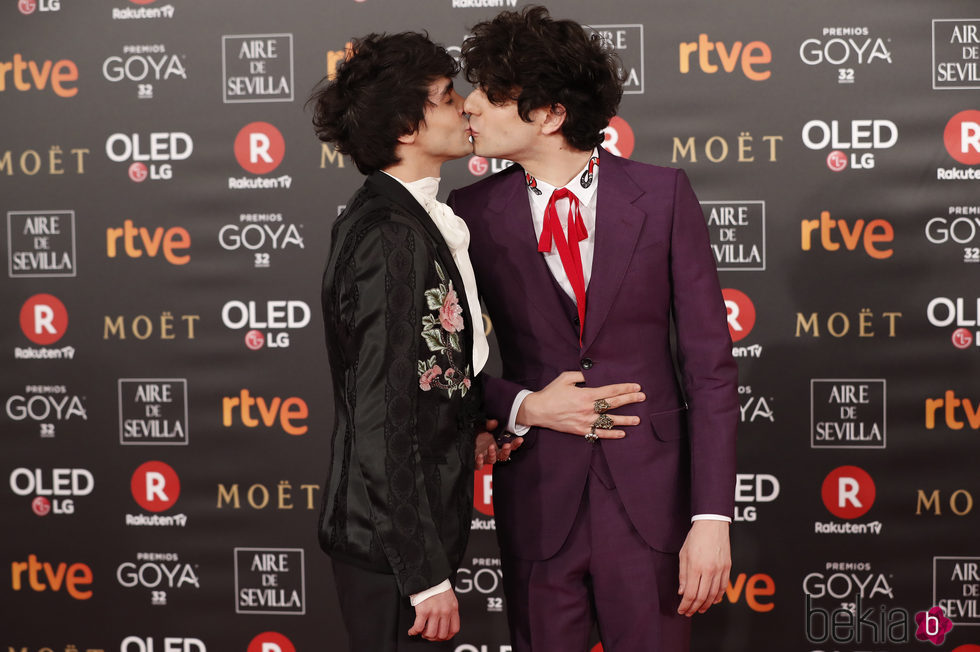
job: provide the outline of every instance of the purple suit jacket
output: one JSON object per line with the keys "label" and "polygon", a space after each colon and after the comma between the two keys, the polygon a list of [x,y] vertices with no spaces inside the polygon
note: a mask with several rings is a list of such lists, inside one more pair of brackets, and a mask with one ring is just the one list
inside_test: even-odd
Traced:
{"label": "purple suit jacket", "polygon": [[[647,401],[624,407],[616,412],[641,416],[641,425],[628,428],[625,439],[600,442],[618,493],[636,530],[651,547],[666,552],[678,552],[690,527],[690,517],[697,513],[734,514],[735,434],[738,416],[737,375],[723,299],[700,205],[683,171],[629,161],[600,150],[595,253],[586,302],[585,330],[582,345],[543,257],[538,253],[523,172],[518,165],[450,194],[449,202],[471,231],[470,255],[480,290],[495,328],[503,364],[502,378],[486,380],[486,412],[505,423],[519,389],[539,390],[563,371],[581,369],[589,387],[622,382],[639,382]],[[533,427],[510,462],[494,466],[494,506],[500,542],[505,552],[530,561],[554,556],[566,538],[579,507],[594,447],[582,437]],[[670,342],[671,319],[676,327],[676,370]]]}

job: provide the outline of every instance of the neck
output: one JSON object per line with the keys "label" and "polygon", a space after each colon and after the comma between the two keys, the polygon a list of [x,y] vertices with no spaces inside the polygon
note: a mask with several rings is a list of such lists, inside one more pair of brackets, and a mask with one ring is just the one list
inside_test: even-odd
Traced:
{"label": "neck", "polygon": [[414,156],[403,151],[396,150],[400,161],[382,170],[404,182],[409,183],[427,177],[440,177],[442,161]]}
{"label": "neck", "polygon": [[557,188],[563,187],[575,177],[589,161],[592,151],[579,150],[571,147],[562,138],[559,143],[549,144],[538,151],[531,153],[523,160],[517,162],[529,173],[536,178],[544,181]]}

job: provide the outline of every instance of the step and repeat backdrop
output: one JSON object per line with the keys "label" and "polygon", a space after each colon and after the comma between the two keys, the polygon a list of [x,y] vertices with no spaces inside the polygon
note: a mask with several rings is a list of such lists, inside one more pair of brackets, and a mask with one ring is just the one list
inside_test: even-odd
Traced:
{"label": "step and repeat backdrop", "polygon": [[[0,650],[15,652],[286,652],[348,649],[328,564],[314,537],[333,418],[318,291],[332,222],[362,179],[350,160],[314,139],[305,102],[313,85],[343,61],[351,37],[374,31],[424,30],[456,54],[473,23],[525,3],[512,0],[238,0],[2,0],[0,6],[0,241],[3,251],[0,409]],[[608,3],[553,0],[551,12],[592,26],[621,56],[627,90],[603,146],[621,156],[686,169],[702,202],[724,291],[740,374],[741,421],[731,581],[721,604],[695,619],[694,651],[879,652],[933,649],[980,652],[980,8],[974,0],[814,2],[635,0]],[[456,579],[463,624],[455,652],[508,652],[490,472],[477,472],[471,548]],[[445,166],[441,194],[505,168],[509,162],[474,156]]]}

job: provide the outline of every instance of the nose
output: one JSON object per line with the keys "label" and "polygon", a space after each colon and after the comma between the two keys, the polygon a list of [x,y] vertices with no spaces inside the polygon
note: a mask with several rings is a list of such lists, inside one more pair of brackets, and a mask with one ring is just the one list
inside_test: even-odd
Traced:
{"label": "nose", "polygon": [[485,96],[481,90],[475,88],[467,97],[464,103],[464,111],[469,114],[479,114],[479,110],[482,105],[482,101],[485,100]]}

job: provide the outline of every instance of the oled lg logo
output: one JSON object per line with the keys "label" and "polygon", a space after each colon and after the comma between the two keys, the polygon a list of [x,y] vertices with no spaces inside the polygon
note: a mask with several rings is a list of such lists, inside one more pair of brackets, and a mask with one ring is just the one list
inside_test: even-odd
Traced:
{"label": "oled lg logo", "polygon": [[32,14],[36,11],[45,12],[58,12],[61,8],[61,0],[18,0],[18,10],[24,15],[28,15]]}
{"label": "oled lg logo", "polygon": [[120,644],[120,652],[207,652],[206,646],[200,639],[194,638],[172,637],[164,637],[160,642],[160,647],[155,647],[155,638],[151,637],[126,636]]}
{"label": "oled lg logo", "polygon": [[[233,149],[236,160],[243,169],[254,175],[265,175],[277,169],[284,159],[285,151],[285,141],[280,131],[273,125],[267,122],[257,121],[244,126],[236,136]],[[265,189],[290,188],[292,179],[288,174],[276,178],[254,177],[229,178],[229,189]]]}
{"label": "oled lg logo", "polygon": [[234,330],[249,328],[245,335],[245,345],[252,350],[258,350],[266,346],[270,348],[286,348],[291,344],[288,331],[306,327],[310,322],[311,312],[309,307],[305,302],[297,300],[275,300],[262,302],[232,300],[223,305],[221,315],[222,321],[227,328]]}
{"label": "oled lg logo", "polygon": [[967,349],[980,346],[980,298],[972,299],[961,297],[938,297],[931,300],[927,307],[927,318],[932,327],[941,328],[956,327],[950,335],[952,344],[959,349]]}
{"label": "oled lg logo", "polygon": [[833,120],[829,122],[817,119],[806,122],[802,129],[802,142],[808,149],[818,151],[831,148],[826,158],[826,164],[831,171],[838,172],[845,170],[849,166],[853,169],[871,169],[876,166],[875,152],[861,150],[881,150],[893,148],[898,140],[898,129],[893,121],[882,119],[863,119],[851,120],[849,125],[846,121]]}
{"label": "oled lg logo", "polygon": [[94,488],[94,478],[91,472],[86,469],[76,468],[56,468],[48,470],[37,468],[30,469],[21,467],[13,470],[10,475],[9,484],[13,494],[20,496],[35,495],[30,505],[36,515],[44,516],[50,513],[57,514],[73,514],[75,510],[75,498],[91,495]]}
{"label": "oled lg logo", "polygon": [[128,134],[120,133],[111,134],[107,139],[105,145],[106,156],[112,161],[118,163],[132,161],[128,168],[128,175],[131,181],[139,183],[148,180],[162,180],[167,181],[173,179],[173,169],[172,162],[187,160],[193,154],[194,148],[193,138],[183,132],[151,132],[146,138],[137,133]]}

